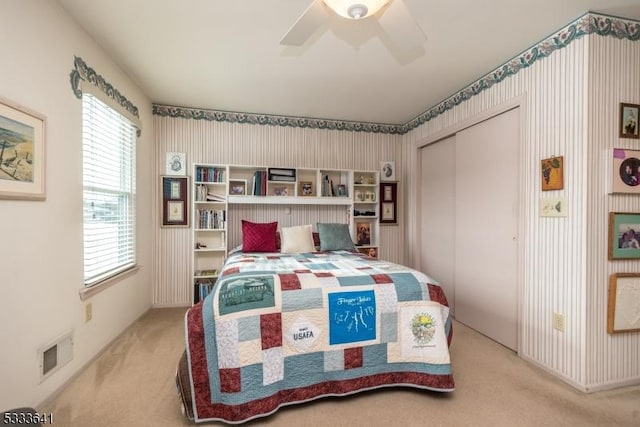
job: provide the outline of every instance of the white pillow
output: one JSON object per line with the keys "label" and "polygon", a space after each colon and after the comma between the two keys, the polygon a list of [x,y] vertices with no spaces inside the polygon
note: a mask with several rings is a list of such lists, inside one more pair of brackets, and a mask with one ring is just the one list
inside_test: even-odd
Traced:
{"label": "white pillow", "polygon": [[316,251],[313,240],[312,229],[312,225],[301,225],[303,226],[283,227],[281,230],[281,253],[303,253]]}

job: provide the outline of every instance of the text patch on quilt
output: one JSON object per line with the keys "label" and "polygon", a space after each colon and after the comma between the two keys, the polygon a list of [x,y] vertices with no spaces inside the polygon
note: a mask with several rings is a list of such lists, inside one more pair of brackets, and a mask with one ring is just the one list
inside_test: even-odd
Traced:
{"label": "text patch on quilt", "polygon": [[224,315],[241,311],[271,307],[275,306],[274,283],[273,276],[242,276],[240,277],[232,278],[225,281],[221,284],[218,296],[219,311],[220,315]]}
{"label": "text patch on quilt", "polygon": [[290,346],[300,352],[305,352],[315,344],[320,334],[319,328],[312,322],[304,316],[301,316],[295,320],[291,326],[286,332],[286,337]]}
{"label": "text patch on quilt", "polygon": [[373,290],[366,290],[362,291],[338,292],[329,293],[328,298],[330,341],[330,345],[349,343],[372,340],[376,339],[376,305],[375,294]]}

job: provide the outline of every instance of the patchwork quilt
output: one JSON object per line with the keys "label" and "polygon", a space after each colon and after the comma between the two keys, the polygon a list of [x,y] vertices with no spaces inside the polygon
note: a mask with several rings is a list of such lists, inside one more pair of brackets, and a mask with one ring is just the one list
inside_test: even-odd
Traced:
{"label": "patchwork quilt", "polygon": [[326,396],[347,395],[358,391],[390,386],[406,386],[446,392],[455,390],[449,353],[452,330],[446,297],[436,282],[421,272],[396,264],[371,258],[359,253],[344,251],[330,251],[298,254],[266,253],[236,253],[229,257],[213,290],[205,300],[193,306],[185,316],[186,339],[185,378],[177,378],[184,386],[182,395],[187,415],[196,422],[217,421],[236,423],[271,414],[282,406]]}

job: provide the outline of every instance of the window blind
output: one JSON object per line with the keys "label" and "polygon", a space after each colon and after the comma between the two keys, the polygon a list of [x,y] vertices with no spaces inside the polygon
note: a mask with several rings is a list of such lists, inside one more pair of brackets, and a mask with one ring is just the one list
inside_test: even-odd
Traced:
{"label": "window blind", "polygon": [[136,262],[136,237],[135,148],[136,128],[128,119],[91,94],[84,93],[83,98],[83,212],[84,234],[84,278],[85,286],[91,286],[134,266]]}

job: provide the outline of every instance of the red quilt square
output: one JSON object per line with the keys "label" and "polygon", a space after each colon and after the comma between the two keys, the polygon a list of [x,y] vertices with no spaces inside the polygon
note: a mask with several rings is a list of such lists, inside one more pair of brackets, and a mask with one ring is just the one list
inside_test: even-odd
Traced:
{"label": "red quilt square", "polygon": [[350,348],[344,350],[344,366],[345,370],[348,369],[358,368],[363,366],[363,351],[361,346],[356,348]]}
{"label": "red quilt square", "polygon": [[388,284],[393,283],[393,281],[389,275],[385,274],[374,274],[372,275],[371,275],[373,279],[376,284]]}
{"label": "red quilt square", "polygon": [[260,316],[260,326],[262,350],[264,350],[275,347],[282,347],[282,328],[281,313],[273,313],[271,314],[265,314]]}
{"label": "red quilt square", "polygon": [[311,273],[311,270],[305,269],[298,269],[293,271],[295,272],[293,273],[300,274],[306,274]]}
{"label": "red quilt square", "polygon": [[220,369],[219,372],[220,382],[220,386],[221,392],[226,393],[235,393],[241,391],[241,375],[240,368],[227,368],[225,369]]}
{"label": "red quilt square", "polygon": [[224,271],[225,274],[232,274],[239,273],[240,271],[239,267],[231,267],[225,270]]}
{"label": "red quilt square", "polygon": [[317,273],[313,273],[318,277],[333,277],[335,276],[331,273],[327,272],[319,272]]}
{"label": "red quilt square", "polygon": [[434,301],[439,303],[445,306],[448,306],[448,302],[446,297],[442,288],[436,285],[430,284],[427,285],[429,293],[429,294],[431,301]]}
{"label": "red quilt square", "polygon": [[297,290],[301,289],[301,285],[298,276],[295,274],[278,274],[281,284],[281,290],[285,291],[292,290]]}

